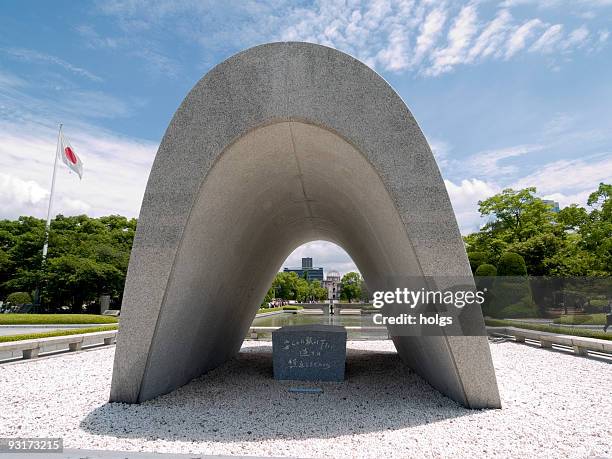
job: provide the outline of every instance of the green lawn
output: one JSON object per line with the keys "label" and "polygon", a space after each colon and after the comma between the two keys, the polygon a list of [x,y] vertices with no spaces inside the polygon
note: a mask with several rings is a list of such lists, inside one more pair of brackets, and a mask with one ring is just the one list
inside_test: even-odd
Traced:
{"label": "green lawn", "polygon": [[260,308],[257,313],[258,314],[259,314],[278,311],[295,311],[304,308],[301,306],[290,305],[287,305],[283,306],[268,308]]}
{"label": "green lawn", "polygon": [[500,327],[511,327],[548,332],[553,333],[601,339],[612,340],[612,334],[606,333],[602,331],[557,326],[553,326],[542,324],[533,324],[509,320],[486,319],[485,322],[487,326]]}
{"label": "green lawn", "polygon": [[110,325],[106,326],[102,326],[67,330],[54,330],[47,332],[26,334],[22,334],[6,336],[0,336],[0,342],[8,342],[31,339],[54,337],[55,336],[61,336],[96,332],[112,330],[115,330],[119,327],[116,325]]}
{"label": "green lawn", "polygon": [[53,324],[110,324],[119,322],[117,317],[90,314],[0,314],[0,325],[20,325]]}
{"label": "green lawn", "polygon": [[554,320],[554,324],[575,325],[605,325],[606,319],[606,314],[602,313],[586,315],[568,315],[562,316]]}

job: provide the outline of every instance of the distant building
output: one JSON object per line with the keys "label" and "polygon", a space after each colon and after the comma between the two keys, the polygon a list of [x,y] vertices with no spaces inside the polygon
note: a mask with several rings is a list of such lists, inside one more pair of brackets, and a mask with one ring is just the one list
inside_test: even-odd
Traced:
{"label": "distant building", "polygon": [[313,267],[313,263],[312,258],[308,257],[309,258],[302,258],[302,268],[288,268],[286,267],[282,270],[285,272],[295,272],[299,277],[304,278],[309,281],[318,280],[322,283],[323,281],[323,267]]}
{"label": "distant building", "polygon": [[543,199],[543,202],[551,207],[552,212],[557,213],[561,210],[560,209],[559,203],[553,200],[549,200]]}
{"label": "distant building", "polygon": [[336,271],[330,271],[327,275],[325,280],[322,282],[322,286],[328,290],[328,299],[333,300],[339,300],[341,291],[341,279],[340,274]]}

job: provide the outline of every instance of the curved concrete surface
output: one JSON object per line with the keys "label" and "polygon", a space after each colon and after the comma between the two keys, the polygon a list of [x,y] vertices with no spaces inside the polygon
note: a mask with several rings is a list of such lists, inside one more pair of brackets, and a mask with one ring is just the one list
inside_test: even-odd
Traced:
{"label": "curved concrete surface", "polygon": [[[372,290],[389,288],[392,276],[471,276],[469,264],[445,187],[429,146],[409,110],[390,86],[371,69],[348,55],[323,46],[292,42],[267,44],[241,52],[215,67],[192,89],[176,113],[160,145],[146,189],[128,271],[111,389],[111,401],[140,402],[173,390],[235,355],[277,270],[291,251],[304,242],[324,238],[346,248]],[[461,403],[474,408],[501,406],[486,336],[436,337],[394,337],[395,346],[403,359],[437,389]],[[483,322],[479,313],[473,320]]]}

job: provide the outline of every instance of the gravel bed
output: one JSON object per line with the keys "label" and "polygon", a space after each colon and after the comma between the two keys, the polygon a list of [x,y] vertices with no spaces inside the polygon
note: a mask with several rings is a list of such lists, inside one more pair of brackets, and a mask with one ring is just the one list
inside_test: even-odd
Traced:
{"label": "gravel bed", "polygon": [[[583,457],[612,455],[612,367],[609,363],[508,342],[492,343],[491,348],[502,398],[503,410],[469,411],[439,394],[416,375],[403,367],[390,341],[348,341],[347,380],[343,383],[312,383],[280,382],[272,379],[270,342],[246,341],[238,358],[169,394],[139,405],[107,404],[115,347],[98,349],[0,366],[0,437],[63,437],[65,448],[212,454],[307,457],[333,456],[338,457]],[[322,387],[323,394],[297,394],[288,392],[289,387]]]}

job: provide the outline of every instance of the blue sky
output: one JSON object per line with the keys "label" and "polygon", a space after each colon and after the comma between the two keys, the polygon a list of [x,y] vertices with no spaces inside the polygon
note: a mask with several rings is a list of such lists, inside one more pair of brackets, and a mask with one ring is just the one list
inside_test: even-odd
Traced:
{"label": "blue sky", "polygon": [[[244,48],[269,41],[296,40],[322,43],[352,54],[377,70],[402,96],[420,124],[437,157],[463,234],[477,229],[481,223],[476,202],[506,187],[537,186],[540,196],[559,200],[562,206],[574,202],[582,204],[600,181],[612,182],[612,0],[524,0],[457,2],[429,1],[328,1],[324,2],[252,1],[54,1],[52,6],[38,1],[1,1],[0,7],[0,218],[45,214],[58,121],[65,124],[65,133],[86,165],[83,181],[60,170],[55,212],[137,215],[151,163],[166,126],[186,93],[212,66]],[[344,272],[349,263],[339,249],[317,244],[298,250],[291,261],[306,252]]]}

